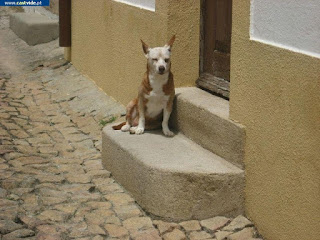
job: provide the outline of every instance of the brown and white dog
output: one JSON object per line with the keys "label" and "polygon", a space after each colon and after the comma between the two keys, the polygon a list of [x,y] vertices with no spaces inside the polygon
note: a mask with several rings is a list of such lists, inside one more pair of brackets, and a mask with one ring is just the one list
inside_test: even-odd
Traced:
{"label": "brown and white dog", "polygon": [[171,72],[171,63],[170,59],[172,46],[175,40],[175,36],[173,36],[165,46],[161,47],[150,48],[141,40],[144,53],[147,59],[147,69],[142,82],[139,88],[138,97],[132,100],[128,105],[126,111],[126,122],[125,122],[112,128],[116,130],[129,131],[136,134],[143,134],[145,130],[150,130],[162,127],[163,134],[167,136],[172,136],[175,134],[168,128],[168,122],[172,109],[173,102],[175,95],[175,90],[174,86],[173,75]]}

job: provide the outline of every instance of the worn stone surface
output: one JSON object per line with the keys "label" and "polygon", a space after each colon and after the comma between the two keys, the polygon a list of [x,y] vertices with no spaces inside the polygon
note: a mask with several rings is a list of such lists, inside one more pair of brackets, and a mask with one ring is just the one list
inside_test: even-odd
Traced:
{"label": "worn stone surface", "polygon": [[9,233],[18,229],[24,228],[23,227],[23,226],[14,222],[10,220],[0,220],[0,233],[4,235],[5,234]]}
{"label": "worn stone surface", "polygon": [[[244,172],[220,157],[204,149],[189,139],[179,133],[173,138],[167,138],[162,135],[149,132],[138,136],[129,136],[119,131],[114,131],[110,126],[103,128],[102,137],[103,141],[102,160],[104,165],[123,186],[130,191],[139,204],[151,214],[176,221],[183,220],[190,220],[193,218],[204,219],[218,215],[236,216],[243,213],[243,202]],[[185,186],[188,186],[188,191],[185,191]],[[157,147],[161,144],[161,148]]]}
{"label": "worn stone surface", "polygon": [[31,237],[35,235],[34,231],[33,231],[29,229],[19,229],[7,234],[2,237],[3,240],[12,240],[16,239],[23,238]]}
{"label": "worn stone surface", "polygon": [[28,13],[16,13],[11,15],[10,20],[10,28],[22,39],[30,45],[34,45],[51,41],[59,37],[59,24],[57,20],[53,20],[45,16],[35,13],[32,14]]}
{"label": "worn stone surface", "polygon": [[252,227],[243,229],[240,231],[232,234],[227,237],[227,240],[246,240],[251,238],[254,234],[254,228],[250,228]]}
{"label": "worn stone surface", "polygon": [[127,229],[121,226],[113,224],[106,224],[104,227],[109,235],[109,236],[114,237],[121,237],[128,236],[129,234],[129,233]]}
{"label": "worn stone surface", "polygon": [[151,219],[147,217],[133,217],[135,218],[130,218],[125,220],[123,223],[123,224],[129,231],[134,233],[142,230],[146,230],[152,228],[153,226]]}
{"label": "worn stone surface", "polygon": [[[244,165],[243,161],[244,157],[245,132],[244,127],[229,119],[229,105],[228,101],[195,87],[181,88],[176,89],[177,97],[175,102],[177,111],[173,111],[173,114],[171,120],[174,126],[184,133],[187,136],[192,139],[205,148],[213,152],[243,169]],[[216,126],[213,129],[212,125]],[[192,116],[198,116],[195,118]]]}
{"label": "worn stone surface", "polygon": [[196,231],[201,230],[201,225],[200,227],[199,221],[195,220],[191,220],[189,221],[181,222],[180,224],[186,232],[187,231]]}
{"label": "worn stone surface", "polygon": [[199,240],[210,239],[211,237],[212,236],[208,233],[204,231],[194,231],[190,233],[189,236],[190,240]]}
{"label": "worn stone surface", "polygon": [[253,225],[251,221],[248,220],[248,219],[241,215],[240,215],[236,217],[236,218],[232,220],[230,224],[223,228],[222,230],[227,231],[235,231],[240,230],[246,227],[252,226]]}
{"label": "worn stone surface", "polygon": [[224,231],[217,231],[216,233],[215,231],[215,236],[217,240],[222,240],[226,238],[228,236],[232,234],[232,232]]}
{"label": "worn stone surface", "polygon": [[175,223],[162,221],[160,220],[154,220],[153,223],[154,224],[156,225],[160,233],[160,234],[164,234],[164,233],[173,231],[174,229],[179,227],[179,225]]}
{"label": "worn stone surface", "polygon": [[230,223],[230,219],[222,216],[218,216],[216,217],[200,221],[201,226],[209,230],[214,231],[215,231],[221,228],[227,224],[229,221]]}
{"label": "worn stone surface", "polygon": [[187,239],[185,234],[180,230],[178,229],[174,229],[172,232],[166,233],[163,237],[164,240],[185,240]]}
{"label": "worn stone surface", "polygon": [[150,229],[134,234],[133,237],[135,240],[159,240],[163,239],[159,236],[159,232],[157,230],[153,229]]}
{"label": "worn stone surface", "polygon": [[[0,8],[0,175],[0,239],[9,239],[67,240],[72,239],[94,240],[115,239],[125,240],[192,239],[215,239],[221,232],[217,231],[212,219],[201,221],[195,220],[178,223],[152,219],[144,212],[129,193],[113,179],[111,173],[103,168],[101,161],[101,120],[107,121],[124,113],[124,107],[119,105],[98,89],[94,83],[83,76],[71,65],[62,59],[62,51],[56,41],[31,47],[17,37],[9,28],[9,20],[8,11],[15,11],[10,8]],[[233,223],[227,232],[230,236],[240,229],[238,223]],[[253,225],[246,222],[240,228]],[[252,238],[259,236],[253,233]]]}

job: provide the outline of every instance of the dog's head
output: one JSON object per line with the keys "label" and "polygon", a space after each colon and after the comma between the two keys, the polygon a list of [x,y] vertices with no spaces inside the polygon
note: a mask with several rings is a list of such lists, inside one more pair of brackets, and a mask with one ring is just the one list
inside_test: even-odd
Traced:
{"label": "dog's head", "polygon": [[149,71],[162,75],[167,72],[170,71],[171,61],[170,63],[171,49],[173,44],[175,40],[175,35],[174,35],[165,46],[161,47],[149,48],[148,45],[141,40],[142,44],[143,50],[147,59],[148,59],[148,65]]}

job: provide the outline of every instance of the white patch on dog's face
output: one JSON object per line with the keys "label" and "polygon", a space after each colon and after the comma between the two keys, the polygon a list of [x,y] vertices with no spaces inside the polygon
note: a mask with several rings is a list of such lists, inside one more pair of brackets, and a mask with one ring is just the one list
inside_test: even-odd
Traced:
{"label": "white patch on dog's face", "polygon": [[146,56],[148,60],[148,64],[151,71],[159,74],[162,75],[166,73],[170,70],[170,54],[171,56],[170,48],[169,46],[165,46],[163,47],[149,48],[149,51],[147,55],[146,53]]}

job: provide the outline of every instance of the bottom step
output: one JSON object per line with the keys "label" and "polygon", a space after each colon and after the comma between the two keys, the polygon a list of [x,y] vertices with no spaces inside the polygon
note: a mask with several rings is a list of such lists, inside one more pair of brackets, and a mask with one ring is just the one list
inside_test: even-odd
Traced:
{"label": "bottom step", "polygon": [[233,217],[243,213],[243,202],[244,172],[220,157],[204,149],[179,133],[171,139],[163,136],[161,132],[154,131],[145,133],[141,135],[132,135],[120,131],[116,131],[108,126],[103,129],[102,138],[103,143],[102,156],[103,164],[106,169],[112,172],[114,178],[130,192],[143,209],[152,214],[160,217],[177,221],[192,219],[204,219],[219,215]]}

